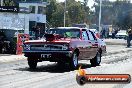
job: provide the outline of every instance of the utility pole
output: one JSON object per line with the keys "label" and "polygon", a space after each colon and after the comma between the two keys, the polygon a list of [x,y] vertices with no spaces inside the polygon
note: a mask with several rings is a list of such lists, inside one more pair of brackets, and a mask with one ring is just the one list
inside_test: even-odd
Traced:
{"label": "utility pole", "polygon": [[65,0],[64,4],[65,2],[64,11],[64,28],[65,26],[66,21],[65,23],[66,15],[66,0]]}
{"label": "utility pole", "polygon": [[101,31],[101,13],[102,11],[101,10],[102,0],[100,0],[100,4],[99,17],[99,34]]}

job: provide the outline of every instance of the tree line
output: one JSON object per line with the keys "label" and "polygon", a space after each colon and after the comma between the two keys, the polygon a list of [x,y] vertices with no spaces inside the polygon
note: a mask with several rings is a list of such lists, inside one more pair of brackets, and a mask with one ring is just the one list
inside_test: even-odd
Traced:
{"label": "tree line", "polygon": [[[53,27],[64,26],[64,10],[65,12],[66,21],[66,26],[72,26],[72,24],[74,24],[85,23],[89,25],[94,24],[98,25],[99,19],[99,0],[95,0],[96,5],[95,3],[92,7],[96,9],[93,11],[90,10],[89,6],[87,6],[88,0],[83,0],[83,2],[72,0],[66,0],[66,11],[65,8],[65,3],[63,2],[57,2],[57,0],[44,0],[42,1],[47,1],[51,4],[47,5],[46,17],[47,15],[47,20],[50,24]],[[112,25],[125,30],[131,27],[132,27],[132,3],[129,2],[131,1],[125,0],[118,0],[114,2],[106,1],[102,1],[102,9],[101,24],[104,25]],[[6,6],[14,6],[18,4],[18,1],[26,1],[24,0],[3,0],[3,5]],[[25,0],[28,1],[37,1],[35,0]]]}
{"label": "tree line", "polygon": [[[118,0],[114,2],[107,1],[103,1],[102,4],[102,15],[101,24],[106,25],[112,25],[119,28],[119,29],[124,30],[128,29],[128,28],[132,27],[132,20],[131,22],[132,18],[132,8],[131,10],[132,6],[132,2],[131,4],[130,2],[126,0],[125,2],[125,0],[123,1]],[[97,2],[98,4],[97,4],[93,7],[95,7],[95,18],[97,18],[95,23],[98,23],[98,19],[99,9],[99,2]]]}
{"label": "tree line", "polygon": [[50,22],[50,24],[54,27],[63,26],[64,24],[63,25],[64,19],[64,10],[66,14],[65,17],[66,17],[65,21],[66,19],[65,23],[66,21],[66,26],[71,26],[73,24],[81,23],[85,23],[89,24],[90,20],[88,19],[88,15],[89,16],[91,12],[88,6],[87,5],[88,0],[84,0],[84,2],[82,2],[78,1],[78,2],[74,0],[66,0],[66,11],[65,8],[65,4],[64,2],[60,2],[60,3],[55,0],[50,0],[50,3],[47,7],[47,14],[46,12],[48,22]]}
{"label": "tree line", "polygon": [[[132,12],[131,7],[132,9],[132,4],[126,0],[121,1],[119,0],[118,0],[114,2],[107,1],[103,1],[102,4],[102,9],[101,24],[104,25],[112,25],[124,30],[128,29],[128,28],[132,27]],[[83,23],[87,23],[89,25],[93,24],[97,24],[98,26],[99,18],[99,0],[95,0],[96,5],[95,3],[93,6],[94,9],[95,7],[95,11],[91,11],[89,7],[87,6],[88,0],[84,0],[84,2],[77,1],[73,0],[65,0],[67,1],[66,8],[66,26],[71,26],[73,24]],[[64,16],[64,9],[65,3],[63,2],[58,2],[55,0],[50,0],[50,4],[47,7],[47,14],[46,12],[48,22],[54,27],[63,26]]]}

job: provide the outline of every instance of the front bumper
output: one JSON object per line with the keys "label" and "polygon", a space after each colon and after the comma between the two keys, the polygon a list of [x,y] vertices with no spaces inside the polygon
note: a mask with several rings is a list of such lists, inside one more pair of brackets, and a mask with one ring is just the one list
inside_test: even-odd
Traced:
{"label": "front bumper", "polygon": [[51,61],[55,62],[62,61],[69,61],[69,59],[72,55],[72,51],[23,51],[23,52],[26,57],[30,57],[39,61],[39,60],[42,61]]}

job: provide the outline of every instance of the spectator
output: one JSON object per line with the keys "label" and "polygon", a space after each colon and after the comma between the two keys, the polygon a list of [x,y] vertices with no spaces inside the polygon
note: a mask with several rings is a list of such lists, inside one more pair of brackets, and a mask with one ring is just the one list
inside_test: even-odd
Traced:
{"label": "spectator", "polygon": [[112,39],[116,38],[115,37],[115,29],[113,29],[112,32]]}
{"label": "spectator", "polygon": [[105,34],[105,38],[108,38],[109,36],[109,28],[104,29],[106,30]]}
{"label": "spectator", "polygon": [[106,33],[105,29],[102,29],[101,32],[101,38],[105,38],[105,31]]}
{"label": "spectator", "polygon": [[132,45],[130,43],[132,39],[132,29],[128,29],[127,34],[128,35],[127,38],[127,47],[130,47]]}

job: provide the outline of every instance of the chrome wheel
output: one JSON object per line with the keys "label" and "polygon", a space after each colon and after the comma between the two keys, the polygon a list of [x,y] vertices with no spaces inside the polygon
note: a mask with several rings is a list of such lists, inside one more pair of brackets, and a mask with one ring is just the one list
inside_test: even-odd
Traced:
{"label": "chrome wheel", "polygon": [[73,56],[73,63],[75,67],[78,65],[78,61],[76,53],[74,53]]}
{"label": "chrome wheel", "polygon": [[76,53],[74,52],[72,56],[70,61],[70,65],[71,69],[76,69],[78,65],[78,58]]}

